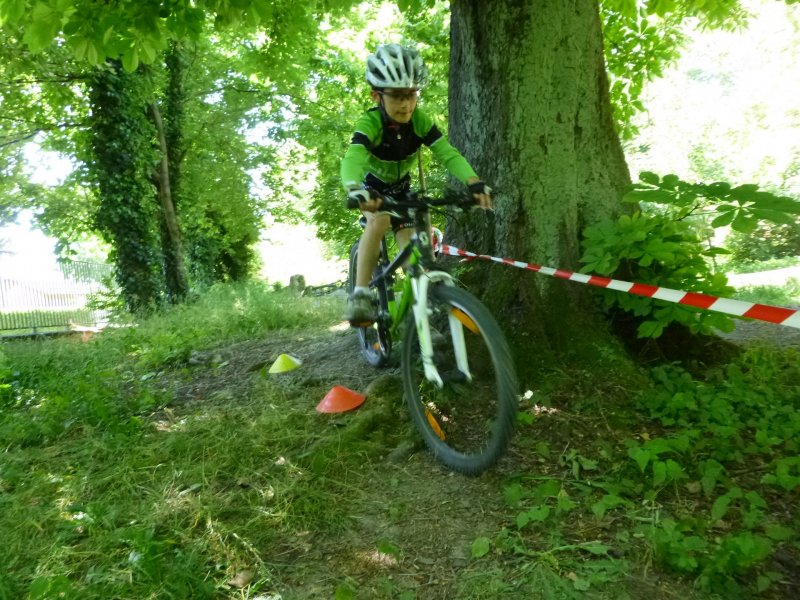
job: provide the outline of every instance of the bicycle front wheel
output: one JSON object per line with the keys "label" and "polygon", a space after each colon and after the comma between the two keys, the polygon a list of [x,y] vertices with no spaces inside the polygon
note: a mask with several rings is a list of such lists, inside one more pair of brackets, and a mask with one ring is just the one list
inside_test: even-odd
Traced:
{"label": "bicycle front wheel", "polygon": [[[362,355],[369,364],[376,367],[381,367],[387,364],[391,354],[391,340],[387,329],[380,319],[369,326],[356,328],[359,348]],[[356,284],[357,261],[359,242],[356,242],[351,248],[350,252],[348,286],[348,294],[351,295]]]}
{"label": "bicycle front wheel", "polygon": [[[464,289],[443,285],[432,285],[428,293],[429,317],[433,347],[433,362],[443,384],[429,380],[425,374],[414,316],[410,314],[403,347],[402,362],[404,392],[411,418],[436,459],[455,471],[475,475],[490,467],[504,453],[513,434],[516,419],[518,387],[516,375],[507,341],[492,315],[478,299]],[[457,350],[463,337],[462,352]]]}

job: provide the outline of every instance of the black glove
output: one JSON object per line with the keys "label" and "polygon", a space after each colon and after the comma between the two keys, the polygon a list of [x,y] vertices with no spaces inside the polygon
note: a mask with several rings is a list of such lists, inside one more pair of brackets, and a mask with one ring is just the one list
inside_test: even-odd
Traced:
{"label": "black glove", "polygon": [[491,195],[491,188],[482,181],[479,181],[468,185],[468,189],[471,194],[482,194]]}
{"label": "black glove", "polygon": [[348,192],[346,204],[347,208],[358,208],[360,204],[366,202],[371,199],[381,199],[384,197],[378,192],[371,188],[365,188],[363,189],[358,189]]}

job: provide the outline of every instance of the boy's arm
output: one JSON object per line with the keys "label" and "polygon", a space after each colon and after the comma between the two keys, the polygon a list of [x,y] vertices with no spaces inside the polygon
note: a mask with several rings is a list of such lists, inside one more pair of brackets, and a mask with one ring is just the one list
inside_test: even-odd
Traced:
{"label": "boy's arm", "polygon": [[448,139],[434,126],[435,131],[439,137],[429,145],[432,152],[438,161],[455,177],[465,184],[469,184],[479,180],[477,175],[474,170],[465,158],[461,155],[459,151],[450,144]]}
{"label": "boy's arm", "polygon": [[360,187],[368,169],[369,153],[378,132],[375,116],[370,111],[363,115],[356,124],[355,130],[348,148],[342,160],[340,167],[341,180],[345,190],[352,190]]}
{"label": "boy's arm", "polygon": [[367,169],[368,151],[364,145],[353,142],[352,141],[342,160],[340,168],[340,174],[342,183],[346,191],[349,191],[360,187]]}
{"label": "boy's arm", "polygon": [[422,139],[423,143],[429,147],[437,160],[455,177],[463,183],[468,184],[479,180],[473,168],[457,149],[452,146],[447,138],[439,129],[432,118],[423,111],[416,110],[412,119],[415,130]]}

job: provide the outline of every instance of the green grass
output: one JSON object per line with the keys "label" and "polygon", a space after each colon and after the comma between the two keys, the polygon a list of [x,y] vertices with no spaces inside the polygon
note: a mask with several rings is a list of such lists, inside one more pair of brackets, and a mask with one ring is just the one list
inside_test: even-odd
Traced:
{"label": "green grass", "polygon": [[259,557],[294,533],[311,528],[337,531],[347,523],[330,494],[337,493],[334,468],[326,469],[330,481],[320,488],[315,476],[286,458],[301,455],[320,435],[319,423],[310,420],[307,411],[288,401],[286,390],[256,373],[247,394],[231,406],[212,406],[176,418],[170,410],[153,416],[152,411],[173,401],[172,392],[154,373],[186,371],[185,361],[193,352],[269,335],[278,330],[329,326],[339,320],[340,302],[327,299],[300,299],[289,293],[272,293],[260,285],[220,287],[190,306],[178,307],[133,326],[105,332],[87,343],[69,339],[7,342],[0,347],[0,444],[4,450],[0,471],[0,531],[4,531],[0,559],[0,598],[192,598],[243,597],[224,584],[244,565],[256,565],[258,576],[250,588],[270,589],[269,569]]}
{"label": "green grass", "polygon": [[800,264],[800,257],[788,257],[776,258],[763,261],[753,262],[738,262],[730,264],[730,272],[739,273],[753,273],[779,269],[794,266]]}
{"label": "green grass", "polygon": [[[256,370],[232,380],[214,360],[192,367],[196,353],[251,347],[294,330],[296,336],[320,335],[340,319],[340,300],[303,298],[254,285],[217,288],[196,302],[81,342],[67,339],[5,342],[0,348],[0,598],[129,599],[280,598],[290,600],[337,597],[375,600],[441,598],[663,598],[704,599],[750,597],[778,598],[793,585],[791,566],[798,563],[796,500],[800,485],[800,357],[794,352],[755,346],[730,364],[688,372],[676,365],[641,370],[612,348],[598,349],[596,362],[578,370],[553,369],[528,385],[533,390],[522,402],[518,436],[501,468],[478,478],[462,478],[437,469],[424,452],[393,464],[382,458],[404,438],[408,423],[398,396],[375,396],[356,414],[322,418],[312,410],[330,384],[318,376],[268,377]],[[191,385],[209,388],[200,400],[186,399]],[[249,582],[240,589],[228,584],[238,576]],[[334,370],[348,370],[333,355]],[[367,561],[378,550],[384,562]]]}
{"label": "green grass", "polygon": [[11,454],[2,471],[5,501],[0,519],[0,529],[7,533],[2,550],[4,571],[16,575],[14,582],[7,582],[6,597],[19,598],[38,585],[52,585],[47,599],[63,586],[60,577],[68,576],[68,598],[148,598],[157,590],[160,598],[212,598],[242,566],[255,564],[268,586],[269,569],[259,558],[296,531],[340,528],[346,523],[338,505],[327,498],[336,488],[320,493],[319,480],[280,458],[297,455],[315,436],[310,423],[300,423],[292,411],[261,411],[252,406],[236,410],[212,411],[161,431],[146,428],[136,436],[109,435],[67,440],[56,446]]}
{"label": "green grass", "polygon": [[800,307],[800,281],[796,278],[790,278],[785,285],[781,286],[770,285],[758,286],[747,286],[740,288],[736,291],[735,297],[741,300],[776,306],[787,306]]}
{"label": "green grass", "polygon": [[[194,303],[175,307],[162,313],[117,329],[109,329],[86,344],[77,339],[61,340],[58,344],[47,341],[12,341],[0,346],[8,355],[5,380],[5,399],[0,387],[0,401],[4,401],[6,412],[0,418],[0,441],[7,445],[26,444],[55,439],[81,427],[126,431],[140,427],[138,415],[170,401],[169,391],[147,383],[147,378],[155,376],[162,370],[185,364],[193,352],[265,335],[267,331],[328,325],[336,320],[341,309],[339,303],[326,299],[302,301],[289,292],[272,293],[265,285],[218,286]],[[26,419],[16,418],[20,411],[24,412]]]}

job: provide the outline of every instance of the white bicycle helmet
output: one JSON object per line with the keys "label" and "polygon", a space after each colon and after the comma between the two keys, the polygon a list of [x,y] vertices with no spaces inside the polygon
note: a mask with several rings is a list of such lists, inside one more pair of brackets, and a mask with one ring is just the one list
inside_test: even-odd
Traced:
{"label": "white bicycle helmet", "polygon": [[401,46],[397,44],[385,44],[378,47],[376,52],[367,58],[366,79],[369,84],[376,88],[410,88],[419,89],[427,83],[428,71],[418,51],[414,49]]}

